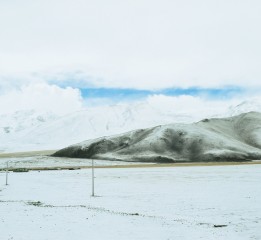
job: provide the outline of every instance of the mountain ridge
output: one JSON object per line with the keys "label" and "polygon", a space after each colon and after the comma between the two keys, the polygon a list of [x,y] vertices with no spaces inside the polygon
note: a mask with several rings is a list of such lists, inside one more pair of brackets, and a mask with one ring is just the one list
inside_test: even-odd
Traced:
{"label": "mountain ridge", "polygon": [[117,135],[90,140],[85,141],[62,149],[56,152],[53,156],[66,157],[87,158],[111,160],[133,161],[152,162],[181,162],[214,161],[244,161],[261,159],[261,113],[257,112],[250,112],[241,114],[237,116],[226,118],[219,118],[205,119],[196,123],[188,124],[177,123],[157,126],[152,128],[140,129]]}
{"label": "mountain ridge", "polygon": [[140,102],[128,104],[119,104],[108,106],[102,106],[90,107],[79,111],[61,115],[51,112],[46,112],[39,110],[32,110],[18,111],[10,114],[0,115],[0,152],[13,152],[34,151],[50,149],[59,149],[66,146],[89,139],[118,134],[136,129],[145,128],[166,124],[177,123],[191,123],[199,120],[203,118],[218,117],[227,117],[236,115],[236,114],[252,110],[261,112],[261,104],[259,98],[252,100],[244,101],[236,105],[230,105],[229,108],[209,110],[209,106],[203,111],[199,111],[195,108],[190,109],[176,108],[171,105],[162,106],[149,102]]}

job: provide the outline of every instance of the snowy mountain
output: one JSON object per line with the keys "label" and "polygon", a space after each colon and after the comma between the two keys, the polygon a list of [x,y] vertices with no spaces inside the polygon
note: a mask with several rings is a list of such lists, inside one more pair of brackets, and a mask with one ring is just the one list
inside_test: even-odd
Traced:
{"label": "snowy mountain", "polygon": [[34,111],[21,112],[17,112],[11,115],[4,115],[0,116],[0,151],[10,152],[17,151],[55,149],[87,139],[108,135],[115,134],[143,127],[150,127],[159,124],[165,124],[173,122],[182,122],[193,121],[192,117],[188,115],[176,114],[173,112],[163,112],[147,104],[135,104],[133,105],[119,105],[90,108],[63,116],[58,117],[57,115],[49,113],[47,114],[40,114]]}
{"label": "snowy mountain", "polygon": [[74,112],[64,116],[58,116],[57,114],[48,112],[41,112],[33,110],[16,112],[12,114],[0,115],[0,152],[9,152],[39,150],[57,149],[79,142],[89,139],[118,134],[136,129],[153,127],[159,125],[178,123],[191,123],[205,118],[216,117],[228,117],[253,110],[261,112],[261,105],[258,101],[252,100],[238,104],[227,109],[225,108],[220,112],[216,112],[215,110],[202,112],[194,108],[189,111],[186,108],[177,110],[168,106],[154,105],[148,102],[144,102],[109,106],[103,106],[88,108],[82,111]]}
{"label": "snowy mountain", "polygon": [[0,152],[8,149],[21,140],[26,145],[26,139],[24,139],[24,135],[29,135],[31,131],[51,122],[58,118],[58,116],[52,113],[48,112],[41,112],[33,110],[29,110],[25,111],[17,111],[12,114],[8,114],[0,115]]}
{"label": "snowy mountain", "polygon": [[226,116],[234,116],[239,115],[239,114],[248,112],[252,111],[261,112],[261,104],[260,100],[254,98],[250,100],[241,102],[242,103],[235,105],[237,106],[230,106],[228,110],[227,111]]}
{"label": "snowy mountain", "polygon": [[112,160],[134,161],[155,162],[172,162],[195,161],[231,161],[254,160],[261,159],[261,113],[255,112],[249,112],[231,118],[211,119],[206,119],[196,123],[190,124],[172,124],[137,130],[110,137],[105,137],[87,141],[62,149],[54,154],[54,156],[65,157],[86,158]]}

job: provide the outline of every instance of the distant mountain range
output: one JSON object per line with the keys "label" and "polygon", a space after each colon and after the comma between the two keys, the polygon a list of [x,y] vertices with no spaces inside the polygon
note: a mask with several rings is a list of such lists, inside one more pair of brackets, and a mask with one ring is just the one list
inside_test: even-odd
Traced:
{"label": "distant mountain range", "polygon": [[221,118],[205,119],[199,122],[190,124],[171,124],[142,129],[137,130],[109,137],[104,137],[92,140],[85,141],[81,143],[67,147],[56,152],[54,156],[64,157],[83,158],[113,160],[151,162],[184,162],[219,161],[238,161],[261,160],[261,113],[257,112],[250,112],[241,114],[237,116],[226,118]]}
{"label": "distant mountain range", "polygon": [[250,111],[257,111],[261,112],[261,104],[257,101],[247,101],[225,110],[222,114],[214,114],[209,112],[205,113],[193,109],[192,113],[182,112],[177,112],[174,108],[167,109],[153,106],[147,103],[139,103],[89,108],[83,111],[76,112],[63,116],[59,116],[55,113],[34,111],[36,110],[21,111],[10,114],[0,115],[0,152],[9,152],[37,150],[58,149],[87,139],[91,139],[116,134],[141,128],[147,128],[165,124],[178,123],[191,123],[205,118],[216,117],[227,117]]}

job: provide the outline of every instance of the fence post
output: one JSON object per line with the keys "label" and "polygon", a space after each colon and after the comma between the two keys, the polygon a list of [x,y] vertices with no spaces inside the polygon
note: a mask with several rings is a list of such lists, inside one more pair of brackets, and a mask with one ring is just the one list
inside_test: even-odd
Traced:
{"label": "fence post", "polygon": [[95,179],[94,172],[94,161],[92,158],[92,195],[94,198],[94,177]]}
{"label": "fence post", "polygon": [[6,165],[6,185],[8,185],[8,176],[9,170],[8,172],[9,165],[8,167],[9,163],[7,160]]}

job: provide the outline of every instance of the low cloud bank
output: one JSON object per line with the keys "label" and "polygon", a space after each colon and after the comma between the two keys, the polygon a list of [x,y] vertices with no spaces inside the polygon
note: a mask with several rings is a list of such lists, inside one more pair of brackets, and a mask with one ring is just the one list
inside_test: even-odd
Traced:
{"label": "low cloud bank", "polygon": [[243,112],[254,111],[261,111],[261,98],[257,95],[252,95],[236,96],[224,99],[212,98],[201,96],[182,95],[178,96],[167,96],[163,94],[158,94],[150,95],[142,99],[136,98],[126,101],[125,100],[114,102],[113,99],[99,98],[84,98],[81,94],[80,89],[69,87],[61,87],[54,84],[50,84],[43,82],[38,83],[34,82],[27,83],[29,84],[7,88],[4,92],[0,92],[0,114],[5,114],[23,110],[35,110],[41,112],[51,112],[61,116],[70,113],[83,110],[98,111],[104,112],[106,106],[120,106],[126,108],[130,108],[141,112],[145,109],[161,114],[161,113],[173,115],[185,115],[197,120],[207,117],[214,116],[227,116]]}
{"label": "low cloud bank", "polygon": [[55,85],[51,85],[44,83],[31,83],[28,85],[22,86],[18,88],[14,88],[11,90],[0,95],[0,114],[11,113],[17,111],[32,109],[43,112],[49,111],[61,115],[80,110],[83,108],[83,103],[81,95],[79,89],[74,89],[70,87],[65,88],[61,88]]}

